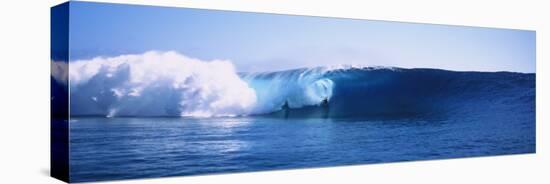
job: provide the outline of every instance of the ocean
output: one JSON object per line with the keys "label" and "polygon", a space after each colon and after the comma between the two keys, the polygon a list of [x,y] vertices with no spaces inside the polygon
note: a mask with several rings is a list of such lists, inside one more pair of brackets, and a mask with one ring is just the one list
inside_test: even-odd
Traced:
{"label": "ocean", "polygon": [[[430,69],[406,69],[384,68],[319,70],[310,69],[254,74],[239,74],[255,91],[258,101],[253,113],[219,117],[169,116],[154,116],[140,117],[130,113],[112,117],[91,114],[71,115],[70,126],[70,179],[75,182],[222,173],[335,166],[392,162],[530,153],[536,152],[535,101],[535,74],[504,72],[458,72]],[[126,113],[134,112],[127,108]],[[71,100],[80,96],[71,96]]]}

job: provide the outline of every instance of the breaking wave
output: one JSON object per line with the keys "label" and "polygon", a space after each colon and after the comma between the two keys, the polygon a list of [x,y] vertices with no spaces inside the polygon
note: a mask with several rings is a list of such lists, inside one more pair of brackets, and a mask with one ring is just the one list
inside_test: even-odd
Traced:
{"label": "breaking wave", "polygon": [[69,76],[71,115],[130,116],[185,116],[200,117],[253,115],[295,117],[342,117],[411,116],[427,114],[466,113],[475,109],[480,111],[484,109],[515,108],[534,111],[535,91],[535,74],[529,74],[506,72],[458,72],[435,69],[408,69],[384,67],[344,66],[306,68],[282,71],[254,73],[237,73],[231,62],[222,60],[206,61],[195,59],[173,52],[148,52],[140,55],[127,55],[70,62],[68,73],[53,70],[66,67],[63,63],[52,65],[52,77],[62,82],[63,76]]}
{"label": "breaking wave", "polygon": [[254,90],[238,76],[231,62],[222,60],[204,61],[184,56],[175,52],[156,52],[152,51],[139,55],[124,55],[116,57],[102,58],[95,58],[91,60],[81,60],[70,62],[68,75],[70,85],[71,115],[135,116],[196,116],[200,117],[219,116],[234,116],[248,113],[256,102],[256,96]]}

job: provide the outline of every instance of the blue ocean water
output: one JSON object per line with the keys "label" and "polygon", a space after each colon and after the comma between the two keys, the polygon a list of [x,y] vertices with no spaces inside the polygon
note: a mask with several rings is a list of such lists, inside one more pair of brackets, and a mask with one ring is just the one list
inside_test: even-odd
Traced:
{"label": "blue ocean water", "polygon": [[483,120],[481,116],[465,120],[441,119],[420,119],[374,120],[367,121],[348,119],[291,119],[269,118],[221,118],[199,119],[173,118],[75,118],[71,124],[71,181],[88,181],[188,175],[211,173],[233,172],[359,164],[493,155],[531,153],[535,151],[535,128],[532,122],[504,118],[492,121]]}
{"label": "blue ocean water", "polygon": [[528,74],[504,72],[457,72],[428,69],[370,69],[323,70],[301,70],[256,74],[240,74],[254,88],[260,100],[262,114],[243,115],[232,117],[126,117],[72,116],[70,123],[70,178],[73,182],[188,175],[347,165],[403,161],[529,153],[536,152],[535,127],[535,74]]}

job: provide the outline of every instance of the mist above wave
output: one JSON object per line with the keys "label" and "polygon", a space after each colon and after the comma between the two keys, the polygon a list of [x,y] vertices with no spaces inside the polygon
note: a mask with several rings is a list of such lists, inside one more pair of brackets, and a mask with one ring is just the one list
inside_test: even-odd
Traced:
{"label": "mist above wave", "polygon": [[114,57],[99,57],[89,60],[71,61],[68,74],[70,83],[71,115],[137,116],[197,116],[201,117],[218,116],[231,116],[247,114],[256,102],[256,96],[254,90],[238,76],[232,63],[224,60],[202,61],[174,52],[161,52],[151,51],[143,54],[133,55],[125,55]]}

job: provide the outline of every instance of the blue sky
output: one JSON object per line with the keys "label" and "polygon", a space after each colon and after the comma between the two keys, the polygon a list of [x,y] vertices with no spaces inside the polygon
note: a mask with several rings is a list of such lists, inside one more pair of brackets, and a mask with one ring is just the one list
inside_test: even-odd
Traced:
{"label": "blue sky", "polygon": [[535,72],[535,31],[421,24],[299,16],[191,9],[81,2],[71,2],[70,46],[71,60],[92,58],[98,56],[115,56],[123,54],[139,54],[150,50],[167,51],[176,51],[187,56],[204,60],[221,59],[231,60],[239,71],[262,71],[281,70],[304,67],[345,64],[355,64],[412,68],[437,68],[464,71],[496,71]]}

